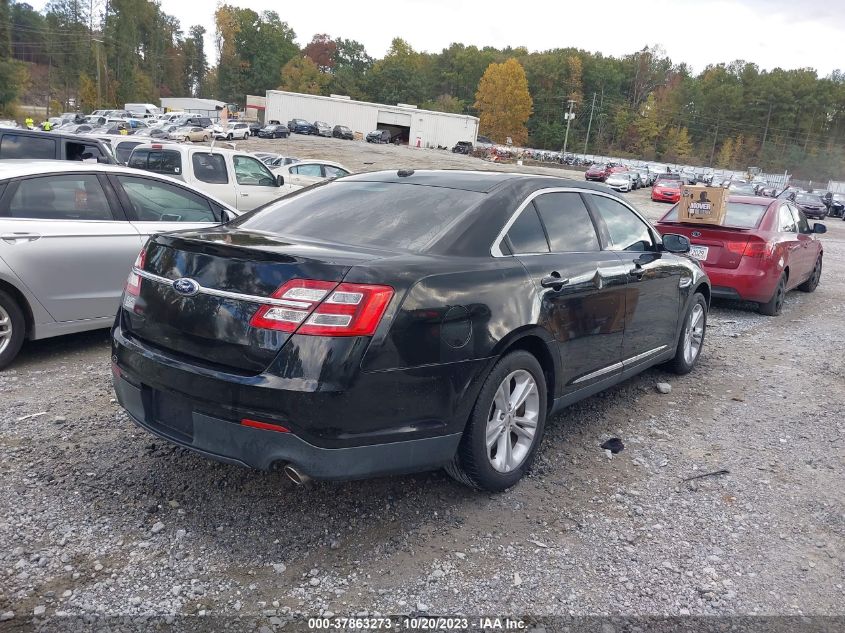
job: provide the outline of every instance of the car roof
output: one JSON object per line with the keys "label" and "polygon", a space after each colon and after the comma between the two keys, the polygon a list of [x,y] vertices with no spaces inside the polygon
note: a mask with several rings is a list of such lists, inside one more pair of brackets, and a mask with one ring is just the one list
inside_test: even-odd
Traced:
{"label": "car roof", "polygon": [[233,210],[232,206],[207,193],[180,180],[169,177],[165,175],[123,166],[97,163],[88,163],[77,161],[29,159],[5,159],[0,161],[0,180],[50,174],[89,172],[96,173],[110,173],[152,178],[169,182],[196,191],[206,197],[213,200],[225,208]]}
{"label": "car roof", "polygon": [[[602,184],[549,175],[511,172],[458,170],[444,169],[445,170],[399,170],[381,171],[350,175],[343,178],[344,182],[356,181],[387,182],[421,185],[436,186],[482,193],[488,193],[501,186],[534,180],[545,183],[550,187],[556,186],[598,191],[605,193],[612,193],[611,189]],[[410,175],[399,176],[400,172],[406,173],[411,171]]]}

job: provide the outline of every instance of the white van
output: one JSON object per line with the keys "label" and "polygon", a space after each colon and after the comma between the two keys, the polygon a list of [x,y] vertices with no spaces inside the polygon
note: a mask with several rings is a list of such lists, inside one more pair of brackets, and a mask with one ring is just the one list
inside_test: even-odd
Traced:
{"label": "white van", "polygon": [[153,104],[145,103],[127,103],[124,108],[138,118],[153,118],[162,113],[162,109]]}
{"label": "white van", "polygon": [[300,188],[285,181],[283,176],[274,174],[256,157],[247,152],[235,150],[153,142],[139,145],[133,149],[127,163],[129,167],[145,170],[179,179],[221,200],[241,212],[252,210]]}

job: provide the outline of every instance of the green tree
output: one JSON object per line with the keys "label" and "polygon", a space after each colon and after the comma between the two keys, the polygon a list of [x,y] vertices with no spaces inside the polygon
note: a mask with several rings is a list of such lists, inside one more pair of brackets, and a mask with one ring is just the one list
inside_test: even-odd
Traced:
{"label": "green tree", "polygon": [[269,87],[277,85],[282,67],[300,53],[295,41],[295,33],[275,12],[267,11],[259,14],[250,9],[243,9],[227,5],[220,5],[215,13],[216,35],[219,61],[217,71],[218,92],[221,98],[227,101],[243,103],[247,94],[263,94]]}
{"label": "green tree", "polygon": [[716,166],[723,168],[730,168],[733,162],[734,151],[733,140],[729,138],[722,143],[716,158]]}
{"label": "green tree", "polygon": [[289,61],[281,70],[281,83],[278,88],[282,90],[307,94],[322,94],[325,87],[331,79],[321,72],[314,61],[308,57],[300,56]]}
{"label": "green tree", "polygon": [[525,70],[514,57],[500,64],[490,64],[479,82],[475,104],[480,116],[480,129],[491,136],[497,142],[504,142],[509,136],[516,145],[526,144],[528,137],[526,123],[531,115],[533,103],[529,92]]}
{"label": "green tree", "polygon": [[436,99],[423,102],[420,107],[424,109],[450,113],[463,113],[466,108],[466,103],[462,100],[448,94],[444,94],[437,97]]}

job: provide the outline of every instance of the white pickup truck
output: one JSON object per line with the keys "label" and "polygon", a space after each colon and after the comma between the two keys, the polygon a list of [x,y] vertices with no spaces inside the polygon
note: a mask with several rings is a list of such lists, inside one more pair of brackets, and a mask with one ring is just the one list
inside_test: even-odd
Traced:
{"label": "white pickup truck", "polygon": [[127,163],[129,167],[145,170],[179,179],[221,200],[241,212],[248,211],[281,197],[301,187],[286,183],[284,177],[274,174],[257,158],[248,153],[231,149],[202,147],[178,144],[146,143],[134,147]]}

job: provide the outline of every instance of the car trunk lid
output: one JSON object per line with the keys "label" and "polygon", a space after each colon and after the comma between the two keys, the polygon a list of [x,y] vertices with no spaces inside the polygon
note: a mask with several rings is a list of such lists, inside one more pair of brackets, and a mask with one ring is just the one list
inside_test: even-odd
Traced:
{"label": "car trunk lid", "polygon": [[[125,296],[123,322],[127,333],[165,352],[248,373],[259,373],[269,365],[290,337],[290,332],[253,327],[250,320],[281,286],[293,279],[309,279],[340,283],[352,266],[383,257],[384,252],[342,245],[292,240],[277,235],[221,227],[203,231],[190,231],[154,236],[146,248],[138,297]],[[179,279],[187,280],[177,287],[173,282]]]}
{"label": "car trunk lid", "polygon": [[737,269],[743,256],[750,256],[758,253],[761,247],[766,244],[765,240],[752,233],[752,229],[726,226],[704,225],[698,225],[670,222],[662,222],[657,225],[661,233],[674,233],[684,235],[688,237],[693,247],[691,254],[708,267],[727,269]]}

